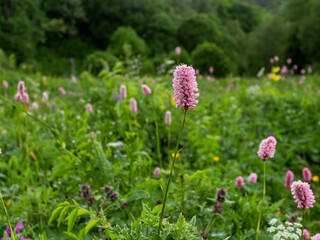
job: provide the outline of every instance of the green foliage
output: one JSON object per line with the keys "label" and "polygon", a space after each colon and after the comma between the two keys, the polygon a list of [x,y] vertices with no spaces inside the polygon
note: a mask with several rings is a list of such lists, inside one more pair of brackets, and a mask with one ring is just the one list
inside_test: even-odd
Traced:
{"label": "green foliage", "polygon": [[195,68],[199,69],[201,73],[208,73],[210,67],[214,67],[216,69],[215,70],[214,74],[219,77],[224,76],[225,76],[230,72],[231,66],[230,60],[228,58],[224,53],[222,49],[217,46],[216,44],[207,42],[205,42],[199,45],[198,45],[196,49],[192,52],[192,61]]}
{"label": "green foliage", "polygon": [[151,75],[155,74],[155,67],[153,61],[151,59],[147,59],[142,61],[142,65],[141,69],[139,73],[141,75]]}
{"label": "green foliage", "polygon": [[214,42],[220,42],[221,37],[220,36],[220,31],[217,24],[207,15],[203,14],[199,14],[192,17],[182,22],[177,31],[177,38],[180,44],[190,52],[198,45],[205,41]]}
{"label": "green foliage", "polygon": [[85,69],[90,70],[88,71],[96,75],[101,71],[104,66],[104,63],[107,63],[110,68],[113,68],[114,64],[116,63],[117,59],[114,55],[109,52],[103,51],[96,51],[86,57],[85,65]]}
{"label": "green foliage", "polygon": [[148,54],[148,48],[144,40],[138,36],[134,29],[130,27],[119,27],[112,35],[110,39],[110,44],[108,47],[108,51],[109,51],[121,59],[125,59],[130,58],[139,54],[144,56]]}
{"label": "green foliage", "polygon": [[191,59],[189,53],[182,47],[180,47],[181,51],[180,55],[177,55],[173,50],[169,55],[169,59],[174,60],[175,65],[178,65],[182,63],[190,65],[191,63]]}

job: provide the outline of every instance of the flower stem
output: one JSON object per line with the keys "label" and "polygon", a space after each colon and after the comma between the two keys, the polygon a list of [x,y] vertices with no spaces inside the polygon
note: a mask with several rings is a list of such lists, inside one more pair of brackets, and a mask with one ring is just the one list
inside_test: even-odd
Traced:
{"label": "flower stem", "polygon": [[160,149],[160,142],[159,135],[159,131],[156,115],[154,104],[153,100],[151,100],[152,102],[152,108],[155,121],[156,133],[157,150],[157,152],[160,168],[162,168],[162,161]]}
{"label": "flower stem", "polygon": [[186,115],[187,111],[184,111],[184,115],[180,130],[177,143],[175,149],[175,151],[171,166],[171,168],[169,178],[167,183],[164,197],[163,202],[162,210],[160,215],[159,224],[158,235],[158,239],[160,239],[160,230],[162,225],[164,214],[166,201],[169,187],[173,173],[174,169],[174,166],[178,150],[179,145],[182,132],[183,128],[185,124],[186,119]]}
{"label": "flower stem", "polygon": [[305,216],[306,210],[304,209],[302,214],[302,218],[303,226],[300,238],[300,240],[304,239],[303,238],[303,231],[305,228]]}
{"label": "flower stem", "polygon": [[9,226],[12,239],[15,240],[14,232],[13,232],[9,217],[8,212],[7,214],[7,210],[4,203],[1,192],[0,193],[0,198],[5,212],[7,220],[8,226]]}
{"label": "flower stem", "polygon": [[265,179],[266,171],[266,161],[264,161],[264,171],[263,186],[263,195],[261,204],[261,208],[258,221],[256,233],[256,240],[258,240],[259,231],[260,227],[261,218],[263,209],[264,201],[266,190],[266,183]]}
{"label": "flower stem", "polygon": [[205,236],[210,230],[214,221],[215,217],[215,215],[213,215],[205,230],[204,233]]}

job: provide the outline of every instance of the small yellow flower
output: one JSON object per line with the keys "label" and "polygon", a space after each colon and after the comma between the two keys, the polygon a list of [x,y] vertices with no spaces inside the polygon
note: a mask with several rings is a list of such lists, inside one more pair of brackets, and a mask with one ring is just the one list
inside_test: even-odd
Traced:
{"label": "small yellow flower", "polygon": [[279,81],[281,78],[281,76],[276,74],[271,74],[271,79],[274,81]]}
{"label": "small yellow flower", "polygon": [[174,106],[176,106],[176,104],[177,100],[173,99],[171,100],[173,101],[171,101]]}
{"label": "small yellow flower", "polygon": [[276,214],[279,215],[282,213],[279,211],[277,211]]}
{"label": "small yellow flower", "polygon": [[65,148],[66,148],[66,142],[62,142],[62,147]]}
{"label": "small yellow flower", "polygon": [[218,162],[220,160],[219,156],[215,156],[214,158],[213,156],[213,160],[216,162]]}
{"label": "small yellow flower", "polygon": [[195,190],[192,190],[193,193],[195,193]]}
{"label": "small yellow flower", "polygon": [[313,182],[319,182],[319,177],[317,176],[313,176],[312,179]]}
{"label": "small yellow flower", "polygon": [[7,208],[8,207],[12,205],[12,203],[11,199],[9,199],[6,204]]}
{"label": "small yellow flower", "polygon": [[[180,155],[180,153],[177,153],[176,156],[177,159]],[[174,158],[174,153],[172,153],[172,157]]]}
{"label": "small yellow flower", "polygon": [[276,74],[277,73],[280,71],[280,67],[279,66],[277,67],[272,67],[272,73]]}

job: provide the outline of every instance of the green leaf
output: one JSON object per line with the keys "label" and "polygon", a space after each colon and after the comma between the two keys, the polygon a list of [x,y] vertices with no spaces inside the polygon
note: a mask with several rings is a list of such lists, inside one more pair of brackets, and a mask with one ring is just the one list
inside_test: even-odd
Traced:
{"label": "green leaf", "polygon": [[178,220],[176,226],[177,224],[177,227],[181,230],[182,229],[185,222],[185,220],[184,216],[180,213]]}
{"label": "green leaf", "polygon": [[87,234],[99,221],[96,219],[94,219],[90,221],[85,228],[85,234]]}
{"label": "green leaf", "polygon": [[127,202],[129,202],[142,199],[148,199],[150,197],[148,192],[141,190],[137,190],[135,191],[130,194],[129,195],[127,199]]}
{"label": "green leaf", "polygon": [[58,207],[53,211],[48,223],[49,226],[53,220],[57,218],[60,212],[63,208],[63,206],[59,206],[61,207]]}
{"label": "green leaf", "polygon": [[68,232],[72,232],[71,231],[74,225],[77,218],[78,208],[75,208],[70,214],[70,216],[68,220]]}
{"label": "green leaf", "polygon": [[158,205],[157,205],[153,208],[152,212],[153,214],[157,214],[160,213],[161,209],[162,211],[162,206],[164,205],[160,204]]}
{"label": "green leaf", "polygon": [[70,232],[64,232],[64,234],[73,239],[78,239],[76,235]]}
{"label": "green leaf", "polygon": [[85,234],[86,236],[85,229],[84,227],[79,233],[78,238],[78,240],[85,240]]}
{"label": "green leaf", "polygon": [[61,223],[62,223],[69,208],[69,206],[65,207],[64,208],[61,212],[58,220],[58,227],[59,227]]}

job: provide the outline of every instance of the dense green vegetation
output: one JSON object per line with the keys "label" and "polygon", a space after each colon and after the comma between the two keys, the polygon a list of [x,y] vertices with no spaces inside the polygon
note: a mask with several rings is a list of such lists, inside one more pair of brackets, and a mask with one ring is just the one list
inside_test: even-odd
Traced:
{"label": "dense green vegetation", "polygon": [[[271,1],[237,0],[156,0],[152,1],[146,0],[93,0],[88,2],[81,0],[66,0],[62,1],[50,0],[2,0],[0,6],[3,14],[0,14],[0,47],[5,53],[7,57],[1,56],[0,61],[4,67],[8,65],[3,58],[8,58],[13,54],[16,65],[22,69],[34,72],[41,72],[47,75],[59,75],[70,76],[86,70],[91,70],[93,74],[98,72],[97,67],[101,59],[106,60],[111,66],[115,63],[111,54],[127,62],[126,67],[131,68],[130,62],[139,56],[141,74],[152,74],[169,58],[180,61],[170,54],[177,46],[183,47],[191,57],[199,44],[207,41],[215,44],[222,49],[232,65],[228,69],[230,73],[243,75],[247,74],[255,75],[262,66],[266,66],[270,58],[276,55],[285,63],[285,58],[290,58],[301,67],[311,64],[315,67],[320,65],[320,57],[317,50],[319,45],[320,34],[319,27],[319,0],[275,0]],[[95,61],[95,67],[88,66],[87,61]],[[92,55],[96,51],[101,53]]]}

